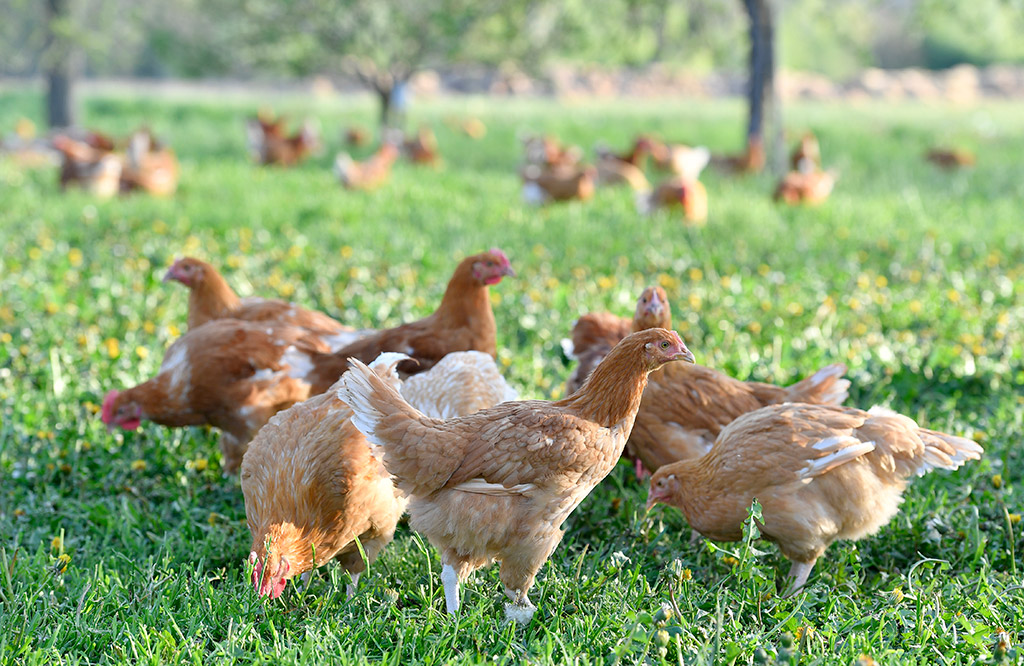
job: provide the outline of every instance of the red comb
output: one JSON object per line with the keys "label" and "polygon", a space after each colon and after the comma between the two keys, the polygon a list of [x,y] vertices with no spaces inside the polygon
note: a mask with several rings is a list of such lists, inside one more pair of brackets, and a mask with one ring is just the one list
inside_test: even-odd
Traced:
{"label": "red comb", "polygon": [[495,256],[501,261],[503,265],[510,265],[510,262],[507,256],[500,248],[494,247],[489,250],[490,253]]}
{"label": "red comb", "polygon": [[113,411],[114,403],[119,393],[117,390],[112,389],[105,396],[102,404],[101,415],[101,421],[105,424],[109,425],[113,418]]}

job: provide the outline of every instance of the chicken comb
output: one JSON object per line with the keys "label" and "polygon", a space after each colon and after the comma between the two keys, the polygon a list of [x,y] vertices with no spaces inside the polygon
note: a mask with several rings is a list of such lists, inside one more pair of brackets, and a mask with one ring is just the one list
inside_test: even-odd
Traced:
{"label": "chicken comb", "polygon": [[509,266],[510,262],[506,254],[500,249],[496,247],[494,247],[489,250],[489,253],[493,255],[499,259],[503,266]]}
{"label": "chicken comb", "polygon": [[101,415],[101,421],[105,424],[109,425],[113,418],[114,403],[120,392],[113,388],[105,396],[102,404]]}

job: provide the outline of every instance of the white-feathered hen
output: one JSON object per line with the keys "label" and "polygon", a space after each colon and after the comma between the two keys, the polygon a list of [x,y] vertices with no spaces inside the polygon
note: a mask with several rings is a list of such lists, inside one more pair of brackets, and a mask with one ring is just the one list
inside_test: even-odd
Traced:
{"label": "white-feathered hen", "polygon": [[[366,567],[355,541],[357,537],[370,563],[391,540],[406,503],[382,465],[372,457],[366,439],[350,422],[352,411],[338,396],[336,387],[276,415],[254,438],[242,463],[241,476],[248,525],[253,537],[250,561],[253,565],[252,583],[258,594],[275,598],[283,592],[288,580],[336,558],[356,582]],[[451,353],[428,371],[401,384],[395,366],[409,357],[396,353],[382,353],[370,366],[390,386],[400,389],[414,405],[434,417],[464,415],[515,397],[488,354],[477,352]]]}
{"label": "white-feathered hen", "polygon": [[707,456],[663,466],[652,476],[648,508],[659,502],[679,507],[693,528],[712,540],[736,541],[742,538],[742,526],[754,498],[762,504],[762,535],[778,544],[783,554],[792,561],[790,593],[803,586],[817,559],[835,539],[860,539],[875,532],[896,514],[909,478],[922,475],[934,468],[957,469],[966,461],[979,459],[984,450],[971,440],[921,428],[910,418],[879,407],[868,411],[836,406],[790,403],[766,407],[741,416],[722,430]]}
{"label": "white-feathered hen", "polygon": [[410,525],[440,550],[447,611],[459,610],[458,586],[472,571],[500,559],[500,577],[512,602],[509,617],[525,621],[534,610],[527,596],[536,574],[562,537],[561,525],[590,491],[615,466],[633,424],[648,373],[670,361],[694,358],[676,333],[655,328],[624,338],[595,370],[580,391],[559,402],[531,401],[507,402],[469,416],[443,420],[429,418],[408,404],[401,396],[364,365],[353,359],[351,370],[342,376],[339,393],[355,412],[352,421],[382,453],[384,466],[394,475],[396,484],[409,496]]}

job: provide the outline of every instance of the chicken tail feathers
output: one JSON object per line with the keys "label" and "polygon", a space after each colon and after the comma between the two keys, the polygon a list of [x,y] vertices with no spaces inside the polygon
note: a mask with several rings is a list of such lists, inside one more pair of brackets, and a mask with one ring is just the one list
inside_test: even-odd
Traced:
{"label": "chicken tail feathers", "polygon": [[925,446],[923,455],[916,470],[916,474],[920,476],[935,468],[941,468],[955,471],[967,461],[980,459],[984,449],[972,440],[926,429],[919,429],[918,434]]}
{"label": "chicken tail feathers", "polygon": [[835,363],[822,368],[812,375],[787,388],[787,401],[836,405],[842,404],[848,396],[850,381],[842,377],[847,371],[847,367],[841,363]]}
{"label": "chicken tail feathers", "polygon": [[452,458],[437,449],[444,447],[432,434],[432,421],[406,402],[400,393],[368,367],[356,359],[350,359],[350,369],[342,376],[337,389],[337,396],[353,410],[352,423],[366,438],[370,445],[371,453],[383,463],[388,472],[394,476],[400,488],[409,494],[440,487],[458,464],[458,460],[449,460],[453,469],[441,469],[447,466],[439,461]]}

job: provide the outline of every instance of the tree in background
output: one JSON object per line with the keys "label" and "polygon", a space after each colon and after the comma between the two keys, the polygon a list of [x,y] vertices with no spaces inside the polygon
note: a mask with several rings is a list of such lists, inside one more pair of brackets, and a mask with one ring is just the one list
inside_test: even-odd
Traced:
{"label": "tree in background", "polygon": [[756,144],[769,148],[765,141],[767,116],[770,112],[775,125],[779,130],[769,152],[773,157],[773,163],[778,163],[781,153],[779,144],[781,140],[781,114],[775,88],[776,63],[775,58],[775,21],[772,4],[772,0],[743,0],[749,19],[749,71],[748,104],[749,110],[747,136],[748,146]]}

